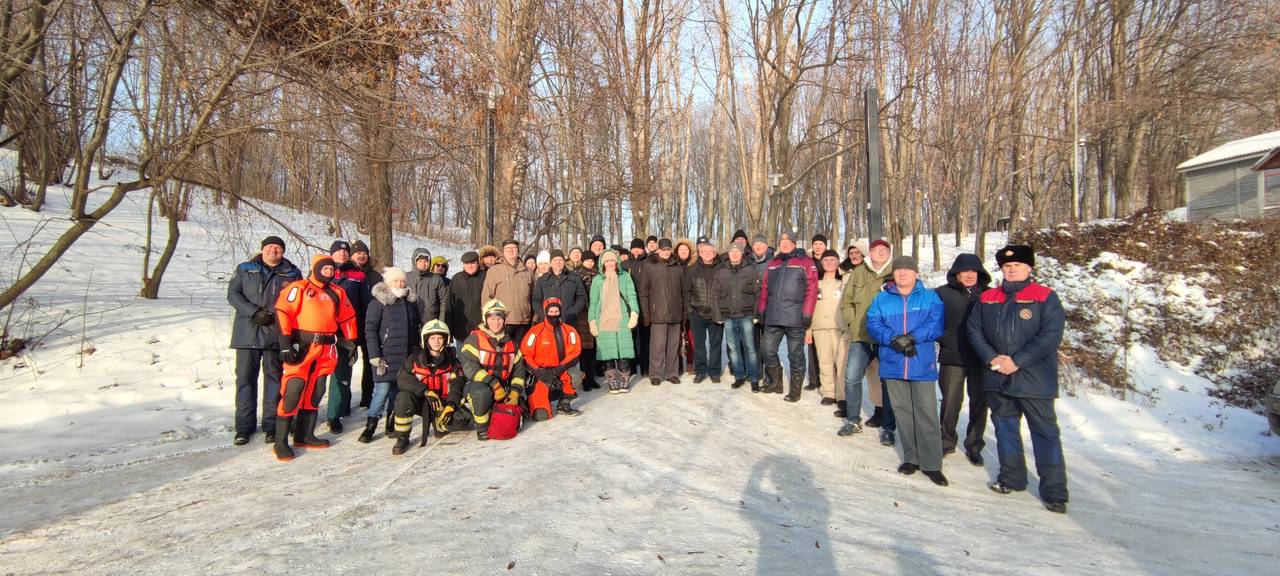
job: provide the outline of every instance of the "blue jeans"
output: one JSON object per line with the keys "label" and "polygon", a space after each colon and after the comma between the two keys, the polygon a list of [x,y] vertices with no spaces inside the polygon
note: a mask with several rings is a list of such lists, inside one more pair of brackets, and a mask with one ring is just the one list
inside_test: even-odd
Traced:
{"label": "blue jeans", "polygon": [[394,407],[394,402],[399,390],[397,383],[388,381],[388,382],[374,382],[371,402],[367,414],[367,418],[380,418],[384,413],[384,409],[389,410]]}
{"label": "blue jeans", "polygon": [[690,314],[689,320],[694,342],[694,356],[695,374],[706,376],[719,377],[723,371],[722,363],[723,353],[723,338],[724,326],[705,318],[695,312]]}
{"label": "blue jeans", "polygon": [[751,315],[739,318],[726,319],[724,329],[727,341],[730,370],[735,379],[742,379],[757,383],[760,379],[760,366],[754,338],[754,324]]}
{"label": "blue jeans", "polygon": [[[846,419],[853,422],[860,422],[863,392],[863,380],[870,363],[877,355],[877,348],[869,343],[857,341],[851,343],[846,362],[845,379]],[[896,430],[896,421],[886,386],[882,377],[881,380],[883,410],[881,414],[881,424],[884,429],[892,431]]]}

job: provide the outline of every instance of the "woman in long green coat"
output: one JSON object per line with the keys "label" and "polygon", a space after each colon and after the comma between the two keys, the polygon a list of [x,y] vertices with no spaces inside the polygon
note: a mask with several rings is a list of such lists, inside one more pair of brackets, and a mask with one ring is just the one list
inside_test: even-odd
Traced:
{"label": "woman in long green coat", "polygon": [[635,328],[639,317],[639,305],[633,281],[629,273],[619,270],[618,254],[611,250],[603,253],[600,258],[600,273],[591,282],[588,317],[590,332],[596,339],[596,359],[605,367],[605,379],[611,393],[624,393],[630,390],[630,362],[635,356],[631,330]]}

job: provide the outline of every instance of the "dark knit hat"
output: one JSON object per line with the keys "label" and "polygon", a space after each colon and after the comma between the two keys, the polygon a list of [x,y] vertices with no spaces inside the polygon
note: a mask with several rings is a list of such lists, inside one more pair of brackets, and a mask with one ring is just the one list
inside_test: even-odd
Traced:
{"label": "dark knit hat", "polygon": [[749,240],[749,239],[746,233],[743,229],[737,229],[734,233],[731,239],[731,242],[735,241],[739,238],[742,238],[744,240]]}
{"label": "dark knit hat", "polygon": [[659,249],[671,249],[673,246],[672,240],[669,238],[662,238],[658,241]]}
{"label": "dark knit hat", "polygon": [[514,245],[518,247],[520,246],[519,241],[510,238],[503,241],[500,247],[504,248],[508,245]]}
{"label": "dark knit hat", "polygon": [[331,245],[329,250],[329,254],[333,254],[340,250],[346,250],[349,254],[351,251],[351,245],[347,241],[343,240],[335,240]]}
{"label": "dark knit hat", "polygon": [[[618,244],[615,244],[611,246],[610,245],[609,249],[619,253],[626,252],[628,252],[622,246]],[[629,251],[628,254],[629,256]]]}
{"label": "dark knit hat", "polygon": [[639,238],[634,238],[630,243],[629,247],[632,249],[644,249],[646,244],[645,242]]}
{"label": "dark knit hat", "polygon": [[823,234],[819,233],[814,235],[811,240],[811,242],[821,242],[825,244],[829,244],[827,236]]}
{"label": "dark knit hat", "polygon": [[878,246],[883,246],[887,249],[892,250],[892,246],[887,240],[883,239],[876,239],[869,244],[868,251],[875,249]]}
{"label": "dark knit hat", "polygon": [[1023,263],[1031,267],[1035,267],[1035,256],[1032,248],[1027,245],[1008,245],[996,251],[996,259],[999,266],[1012,262],[1018,262]]}
{"label": "dark knit hat", "polygon": [[362,240],[356,240],[352,245],[352,253],[358,253],[362,252],[367,254],[369,253],[369,249],[366,243]]}
{"label": "dark knit hat", "polygon": [[603,235],[598,234],[593,236],[588,244],[589,249],[590,246],[597,242],[599,242],[607,247],[608,243]]}
{"label": "dark knit hat", "polygon": [[756,234],[751,241],[752,244],[759,243],[764,243],[767,247],[768,243],[766,236],[763,234]]}
{"label": "dark knit hat", "polygon": [[839,253],[832,249],[828,249],[823,252],[819,258],[819,260],[824,259],[830,257],[835,258],[839,260],[841,257]]}
{"label": "dark knit hat", "polygon": [[269,245],[275,245],[279,246],[283,249],[285,248],[285,244],[282,238],[278,236],[272,235],[268,236],[261,241],[260,247],[264,248]]}
{"label": "dark knit hat", "polygon": [[655,244],[658,240],[658,237],[655,235],[650,235],[645,239],[646,245],[650,242],[655,242]]}
{"label": "dark knit hat", "polygon": [[597,257],[594,253],[589,251],[585,251],[582,255],[582,262],[590,261],[595,262],[597,261]]}
{"label": "dark knit hat", "polygon": [[560,249],[556,248],[550,250],[549,254],[551,259],[560,258],[565,258],[565,253]]}
{"label": "dark knit hat", "polygon": [[892,262],[891,270],[907,269],[918,273],[919,272],[917,260],[914,257],[903,255],[895,257]]}
{"label": "dark knit hat", "polygon": [[479,260],[479,256],[477,252],[473,251],[466,251],[461,257],[461,262],[465,264],[468,263],[476,262]]}

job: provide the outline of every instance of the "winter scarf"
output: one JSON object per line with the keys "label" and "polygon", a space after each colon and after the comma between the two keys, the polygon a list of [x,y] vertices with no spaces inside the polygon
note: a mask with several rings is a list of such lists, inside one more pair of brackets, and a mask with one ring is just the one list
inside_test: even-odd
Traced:
{"label": "winter scarf", "polygon": [[[621,307],[621,296],[616,265],[614,271],[605,271],[602,289],[602,297],[599,327],[600,331],[609,331],[620,330],[622,326]],[[602,259],[602,269],[606,269],[604,264],[611,260],[616,263],[617,255],[611,252],[606,252]]]}

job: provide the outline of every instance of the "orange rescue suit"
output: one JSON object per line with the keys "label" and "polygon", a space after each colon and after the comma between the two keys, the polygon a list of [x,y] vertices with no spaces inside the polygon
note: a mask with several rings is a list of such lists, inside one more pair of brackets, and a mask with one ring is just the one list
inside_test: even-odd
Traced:
{"label": "orange rescue suit", "polygon": [[[293,417],[299,409],[317,410],[320,398],[315,393],[316,380],[332,373],[337,364],[336,337],[339,333],[348,340],[355,340],[357,336],[356,314],[344,290],[333,283],[322,284],[310,278],[290,283],[283,288],[276,302],[277,317],[282,335],[296,339],[305,346],[305,357],[297,364],[283,364],[281,398],[277,410],[278,417]],[[286,406],[287,387],[304,386],[297,406]],[[317,255],[312,262],[328,257]]]}
{"label": "orange rescue suit", "polygon": [[[581,335],[570,325],[561,321],[557,326],[546,320],[531,327],[522,340],[520,348],[531,374],[538,370],[566,370],[559,375],[560,398],[574,398],[577,394],[566,368],[576,363],[582,351]],[[551,409],[549,383],[535,377],[533,389],[528,396],[529,409],[531,414],[543,409],[549,419],[556,411]]]}

